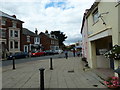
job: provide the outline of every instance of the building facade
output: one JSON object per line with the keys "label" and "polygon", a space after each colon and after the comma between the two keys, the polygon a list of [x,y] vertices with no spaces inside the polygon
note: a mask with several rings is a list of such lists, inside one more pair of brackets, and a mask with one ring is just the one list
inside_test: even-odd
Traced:
{"label": "building facade", "polygon": [[120,45],[120,28],[119,23],[120,19],[117,18],[119,18],[119,14],[120,6],[118,2],[104,2],[101,0],[99,2],[95,2],[91,7],[87,13],[86,16],[87,21],[88,39],[88,48],[89,53],[88,57],[89,61],[88,60],[90,67],[95,68],[109,68],[116,69],[118,67],[119,61],[110,60],[106,59],[104,55],[103,54],[107,51],[111,49],[114,45]]}
{"label": "building facade", "polygon": [[52,51],[57,50],[59,49],[59,44],[58,39],[56,39],[55,35],[48,34],[48,32],[44,33],[42,32],[39,34],[40,36],[41,41],[40,39],[43,49],[44,50],[54,50]]}
{"label": "building facade", "polygon": [[18,19],[17,19],[15,15],[11,16],[1,11],[0,10],[1,15],[0,13],[1,17],[0,15],[1,25],[0,24],[1,33],[2,41],[1,39],[2,49],[2,57],[5,58],[6,58],[7,55],[10,54],[17,52],[21,51],[20,50],[20,40],[21,36],[20,35],[22,28],[23,21],[22,21]]}
{"label": "building facade", "polygon": [[25,28],[23,28],[22,30],[21,37],[22,35],[21,42],[21,51],[26,52],[32,52],[37,50],[41,50],[40,37],[37,33],[37,30],[35,30],[35,33]]}
{"label": "building facade", "polygon": [[86,15],[88,11],[88,9],[87,9],[84,14],[82,24],[81,30],[82,38],[82,57],[84,57],[88,60],[89,60],[88,57],[89,57],[88,54],[89,56],[88,51],[88,21],[87,23]]}

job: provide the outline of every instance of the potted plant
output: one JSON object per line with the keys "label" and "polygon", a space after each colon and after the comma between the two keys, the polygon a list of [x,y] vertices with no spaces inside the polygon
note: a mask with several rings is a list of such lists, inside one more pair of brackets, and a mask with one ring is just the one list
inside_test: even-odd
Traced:
{"label": "potted plant", "polygon": [[104,81],[104,84],[109,88],[120,88],[120,85],[119,78],[114,76],[113,77],[109,77],[108,79]]}
{"label": "potted plant", "polygon": [[115,60],[120,60],[120,46],[119,45],[115,45],[112,49],[104,54],[106,58],[110,59],[111,58]]}

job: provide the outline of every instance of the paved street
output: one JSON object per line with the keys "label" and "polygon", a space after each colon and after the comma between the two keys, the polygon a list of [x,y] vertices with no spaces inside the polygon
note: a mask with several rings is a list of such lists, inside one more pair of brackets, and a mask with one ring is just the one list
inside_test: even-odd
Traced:
{"label": "paved street", "polygon": [[[50,58],[51,57],[55,59],[60,58],[64,58],[64,53],[60,53],[62,54],[49,55],[47,56],[33,57],[29,58],[15,59],[16,60],[15,63],[18,64],[32,61],[41,60],[46,60]],[[12,62],[14,61],[10,60],[2,60],[2,66],[5,66],[12,65]],[[73,56],[73,53],[71,52],[68,53],[70,58],[71,57]]]}
{"label": "paved street", "polygon": [[102,84],[99,82],[102,81],[97,75],[90,70],[83,71],[83,62],[82,62],[80,57],[69,57],[68,59],[62,58],[57,59],[53,59],[53,70],[50,70],[49,67],[49,59],[44,60],[40,60],[23,63],[17,64],[15,70],[12,70],[12,66],[11,65],[5,66],[3,68],[3,88],[38,88],[40,87],[39,80],[39,68],[45,68],[45,88],[107,88]]}

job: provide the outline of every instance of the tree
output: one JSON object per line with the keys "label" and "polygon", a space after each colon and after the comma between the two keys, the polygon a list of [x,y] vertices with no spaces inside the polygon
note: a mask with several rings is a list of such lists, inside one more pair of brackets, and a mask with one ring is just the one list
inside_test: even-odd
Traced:
{"label": "tree", "polygon": [[62,33],[64,32],[58,31],[51,31],[51,34],[55,35],[59,42],[59,45],[60,47],[64,45],[63,40],[64,42],[67,37],[65,34]]}

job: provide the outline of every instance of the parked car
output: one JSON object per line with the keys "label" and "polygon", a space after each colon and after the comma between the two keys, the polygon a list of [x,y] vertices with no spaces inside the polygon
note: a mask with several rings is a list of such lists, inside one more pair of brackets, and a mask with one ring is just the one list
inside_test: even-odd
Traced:
{"label": "parked car", "polygon": [[12,54],[6,58],[9,60],[10,60],[14,58],[17,59],[22,58],[26,58],[30,55],[26,52],[17,52],[13,54]]}
{"label": "parked car", "polygon": [[31,56],[44,56],[45,54],[45,52],[43,51],[36,51],[34,52],[33,53],[32,51]]}
{"label": "parked car", "polygon": [[58,54],[63,53],[63,50],[59,49],[60,50],[54,50],[55,54]]}
{"label": "parked car", "polygon": [[43,52],[45,52],[45,55],[54,55],[54,52],[51,50],[47,50]]}

